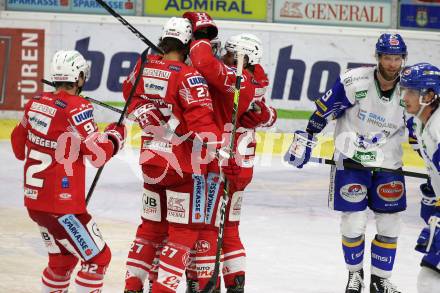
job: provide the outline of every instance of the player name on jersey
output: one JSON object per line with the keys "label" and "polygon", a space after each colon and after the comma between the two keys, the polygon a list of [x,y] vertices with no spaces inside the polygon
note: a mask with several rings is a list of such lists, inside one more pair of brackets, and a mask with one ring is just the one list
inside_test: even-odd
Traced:
{"label": "player name on jersey", "polygon": [[57,143],[58,142],[46,139],[45,139],[39,136],[32,133],[33,132],[28,132],[28,140],[34,144],[44,147],[55,149],[57,148]]}

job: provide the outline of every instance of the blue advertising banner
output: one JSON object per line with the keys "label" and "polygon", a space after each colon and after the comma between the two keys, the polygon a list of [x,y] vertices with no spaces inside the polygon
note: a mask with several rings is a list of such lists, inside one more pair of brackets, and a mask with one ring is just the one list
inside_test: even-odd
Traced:
{"label": "blue advertising banner", "polygon": [[[107,14],[106,10],[105,10],[94,0],[71,0],[71,12],[85,13],[102,14]],[[107,4],[121,15],[135,15],[135,5],[134,0],[113,0],[111,1],[106,1]]]}
{"label": "blue advertising banner", "polygon": [[70,0],[6,0],[6,6],[7,10],[33,11],[57,12],[70,12]]}
{"label": "blue advertising banner", "polygon": [[[7,10],[32,11],[59,12],[101,14],[108,14],[95,0],[7,0],[6,5]],[[113,0],[105,2],[121,15],[135,15],[135,0]]]}
{"label": "blue advertising banner", "polygon": [[400,5],[400,27],[405,28],[412,28],[435,29],[440,29],[440,4],[432,4],[414,3],[414,1],[402,1]]}

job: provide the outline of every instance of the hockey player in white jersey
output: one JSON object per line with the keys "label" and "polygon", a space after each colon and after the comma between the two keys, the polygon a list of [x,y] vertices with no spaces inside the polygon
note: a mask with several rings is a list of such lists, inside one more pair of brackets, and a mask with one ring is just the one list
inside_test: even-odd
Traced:
{"label": "hockey player in white jersey", "polygon": [[430,178],[434,193],[428,194],[422,189],[424,195],[421,202],[421,215],[428,225],[422,231],[417,242],[416,250],[422,252],[424,256],[421,263],[421,269],[418,278],[417,287],[419,293],[428,293],[439,292],[440,288],[440,197],[435,195],[440,195],[440,111],[438,111],[440,90],[440,70],[436,67],[427,63],[420,63],[406,68],[401,75],[401,95],[405,103],[406,107],[408,113],[415,115],[413,122],[414,132],[420,147],[420,153],[426,164]]}
{"label": "hockey player in white jersey", "polygon": [[[337,119],[334,134],[335,146],[334,159],[339,162],[346,161],[364,166],[382,168],[398,169],[402,167],[402,152],[401,144],[405,139],[404,109],[399,96],[399,75],[407,55],[406,45],[400,35],[387,33],[380,36],[376,44],[376,57],[379,64],[375,67],[363,67],[350,70],[341,75],[330,90],[315,102],[317,109],[310,118],[305,131],[296,131],[292,144],[285,156],[285,161],[301,169],[310,159],[312,149],[316,142],[316,134],[321,132],[329,120]],[[371,272],[370,293],[399,293],[396,287],[389,281],[395,260],[397,241],[400,231],[400,212],[406,210],[406,200],[404,176],[393,172],[361,170],[344,168],[339,163],[337,167],[332,167],[331,174],[329,196],[329,207],[341,213],[341,228],[343,252],[349,275],[345,293],[361,293],[364,286],[363,262],[365,243],[365,233],[367,221],[367,206],[375,213],[377,233],[371,243]]]}

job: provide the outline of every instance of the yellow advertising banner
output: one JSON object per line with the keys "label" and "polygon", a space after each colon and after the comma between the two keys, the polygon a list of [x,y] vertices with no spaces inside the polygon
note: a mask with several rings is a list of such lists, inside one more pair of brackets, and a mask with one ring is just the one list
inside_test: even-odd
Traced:
{"label": "yellow advertising banner", "polygon": [[266,21],[267,13],[267,5],[266,0],[144,0],[144,15],[151,16],[180,16],[187,11],[201,11],[209,13],[214,19],[224,19]]}

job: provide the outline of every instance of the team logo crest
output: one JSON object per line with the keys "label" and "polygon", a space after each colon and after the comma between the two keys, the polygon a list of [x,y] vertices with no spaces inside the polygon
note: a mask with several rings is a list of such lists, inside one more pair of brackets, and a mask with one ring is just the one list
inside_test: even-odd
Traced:
{"label": "team logo crest", "polygon": [[205,253],[209,251],[211,247],[209,242],[205,240],[198,240],[195,245],[195,249],[197,252],[198,253]]}
{"label": "team logo crest", "polygon": [[411,69],[407,68],[409,69],[405,69],[403,73],[403,75],[408,76],[406,75],[410,75],[411,71]]}
{"label": "team logo crest", "polygon": [[389,41],[390,45],[394,46],[398,46],[400,43],[396,36],[394,35],[391,36]]}
{"label": "team logo crest", "polygon": [[428,19],[428,12],[426,8],[418,8],[417,10],[416,17],[416,21],[417,25],[423,27],[427,25],[429,20]]}

